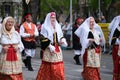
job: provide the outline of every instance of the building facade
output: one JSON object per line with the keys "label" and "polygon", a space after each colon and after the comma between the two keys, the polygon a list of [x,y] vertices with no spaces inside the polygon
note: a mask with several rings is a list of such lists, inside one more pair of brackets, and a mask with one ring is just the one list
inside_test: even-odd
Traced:
{"label": "building facade", "polygon": [[3,18],[7,16],[11,16],[15,18],[17,22],[20,22],[22,13],[22,0],[0,0],[0,18]]}

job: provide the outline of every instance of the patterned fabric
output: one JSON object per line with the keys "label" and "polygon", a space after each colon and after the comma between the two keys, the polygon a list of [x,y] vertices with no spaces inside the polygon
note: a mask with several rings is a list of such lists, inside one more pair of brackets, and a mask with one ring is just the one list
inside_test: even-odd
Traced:
{"label": "patterned fabric", "polygon": [[[17,61],[6,61],[6,58],[7,54],[3,53],[0,54],[0,72],[4,74],[9,74],[7,75],[11,74],[15,74],[22,73],[22,65],[21,56],[20,52],[17,52]],[[0,78],[0,80],[1,80],[1,79]]]}
{"label": "patterned fabric", "polygon": [[43,56],[42,63],[38,72],[37,79],[35,80],[65,80],[64,71],[63,57],[62,56],[61,48],[59,46],[60,52],[54,53],[50,53],[50,50],[47,48],[43,54]]}
{"label": "patterned fabric", "polygon": [[23,80],[23,76],[22,73],[18,74],[5,75],[0,73],[0,80]]}
{"label": "patterned fabric", "polygon": [[43,57],[43,61],[50,62],[59,62],[63,61],[62,53],[60,48],[59,46],[60,52],[56,53],[50,53],[49,49],[46,49],[44,53],[42,54],[44,54]]}
{"label": "patterned fabric", "polygon": [[82,75],[84,79],[85,80],[101,80],[100,75],[100,67],[88,67],[87,64],[87,60],[88,54],[86,49],[84,56],[83,54],[83,70]]}
{"label": "patterned fabric", "polygon": [[99,74],[100,76],[100,69],[98,68],[86,67],[82,73],[82,75],[84,79],[85,80],[101,80]]}
{"label": "patterned fabric", "polygon": [[113,67],[114,65],[113,72],[113,80],[120,80],[120,57],[118,55],[118,50],[119,46],[118,45],[114,45],[113,48],[112,52],[113,62]]}
{"label": "patterned fabric", "polygon": [[61,62],[57,62],[55,63],[42,61],[42,63],[37,76],[36,80],[65,80],[64,71],[64,66],[62,60]]}
{"label": "patterned fabric", "polygon": [[87,56],[88,54],[87,59],[87,66],[90,67],[100,67],[100,53],[98,53],[94,50],[96,49],[88,49],[88,51],[87,49],[88,53]]}

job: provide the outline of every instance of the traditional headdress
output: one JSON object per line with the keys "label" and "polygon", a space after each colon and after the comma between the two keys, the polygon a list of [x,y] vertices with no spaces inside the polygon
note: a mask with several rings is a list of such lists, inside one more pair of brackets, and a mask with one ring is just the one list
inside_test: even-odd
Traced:
{"label": "traditional headdress", "polygon": [[56,16],[55,12],[51,12],[50,17],[56,17]]}
{"label": "traditional headdress", "polygon": [[[51,16],[55,16],[56,15],[55,12],[51,12],[49,13],[48,13],[43,24],[41,29],[41,33],[44,37],[48,38],[52,43],[53,41],[53,33],[52,29],[51,25],[52,27],[50,19]],[[63,34],[61,28],[61,27],[57,21],[56,19],[55,21],[55,29],[57,33],[58,41],[59,43],[61,36],[62,38]]]}
{"label": "traditional headdress", "polygon": [[111,22],[108,28],[110,30],[109,41],[110,46],[111,45],[112,37],[115,30],[118,26],[120,22],[120,16],[116,16]]}
{"label": "traditional headdress", "polygon": [[82,22],[84,20],[81,18],[77,18],[76,21],[78,23]]}
{"label": "traditional headdress", "polygon": [[[15,30],[14,25],[15,25],[15,21],[13,17],[10,16],[6,17],[3,21],[1,30],[1,34],[8,35],[8,38],[11,38],[11,32],[12,34]],[[12,21],[14,22],[12,27],[10,31],[9,32],[7,31],[5,26],[7,22],[8,19],[14,20]]]}
{"label": "traditional headdress", "polygon": [[28,12],[25,16],[25,18],[30,17],[28,16],[33,16],[29,13]]}

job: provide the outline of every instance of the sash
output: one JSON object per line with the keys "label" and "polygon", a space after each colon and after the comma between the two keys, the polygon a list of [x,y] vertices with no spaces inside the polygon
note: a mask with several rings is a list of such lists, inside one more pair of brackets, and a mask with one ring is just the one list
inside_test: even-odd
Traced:
{"label": "sash", "polygon": [[16,51],[15,50],[13,46],[14,45],[10,45],[10,47],[8,49],[6,59],[8,61],[16,61],[17,59]]}
{"label": "sash", "polygon": [[56,52],[60,52],[60,50],[58,44],[55,44],[55,50]]}

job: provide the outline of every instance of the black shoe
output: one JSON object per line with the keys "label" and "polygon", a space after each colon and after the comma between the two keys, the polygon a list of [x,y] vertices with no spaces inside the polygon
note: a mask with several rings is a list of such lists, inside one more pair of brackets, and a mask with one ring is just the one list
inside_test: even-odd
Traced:
{"label": "black shoe", "polygon": [[78,65],[83,65],[80,63],[75,63]]}
{"label": "black shoe", "polygon": [[30,71],[34,71],[35,70],[31,67],[27,69]]}
{"label": "black shoe", "polygon": [[28,63],[27,62],[28,66],[28,70],[30,71],[34,71],[31,64],[31,57],[29,56],[27,57]]}
{"label": "black shoe", "polygon": [[24,59],[23,62],[26,68],[28,67],[27,63],[27,59]]}
{"label": "black shoe", "polygon": [[73,58],[75,61],[77,65],[82,65],[79,60],[79,55],[75,55]]}

